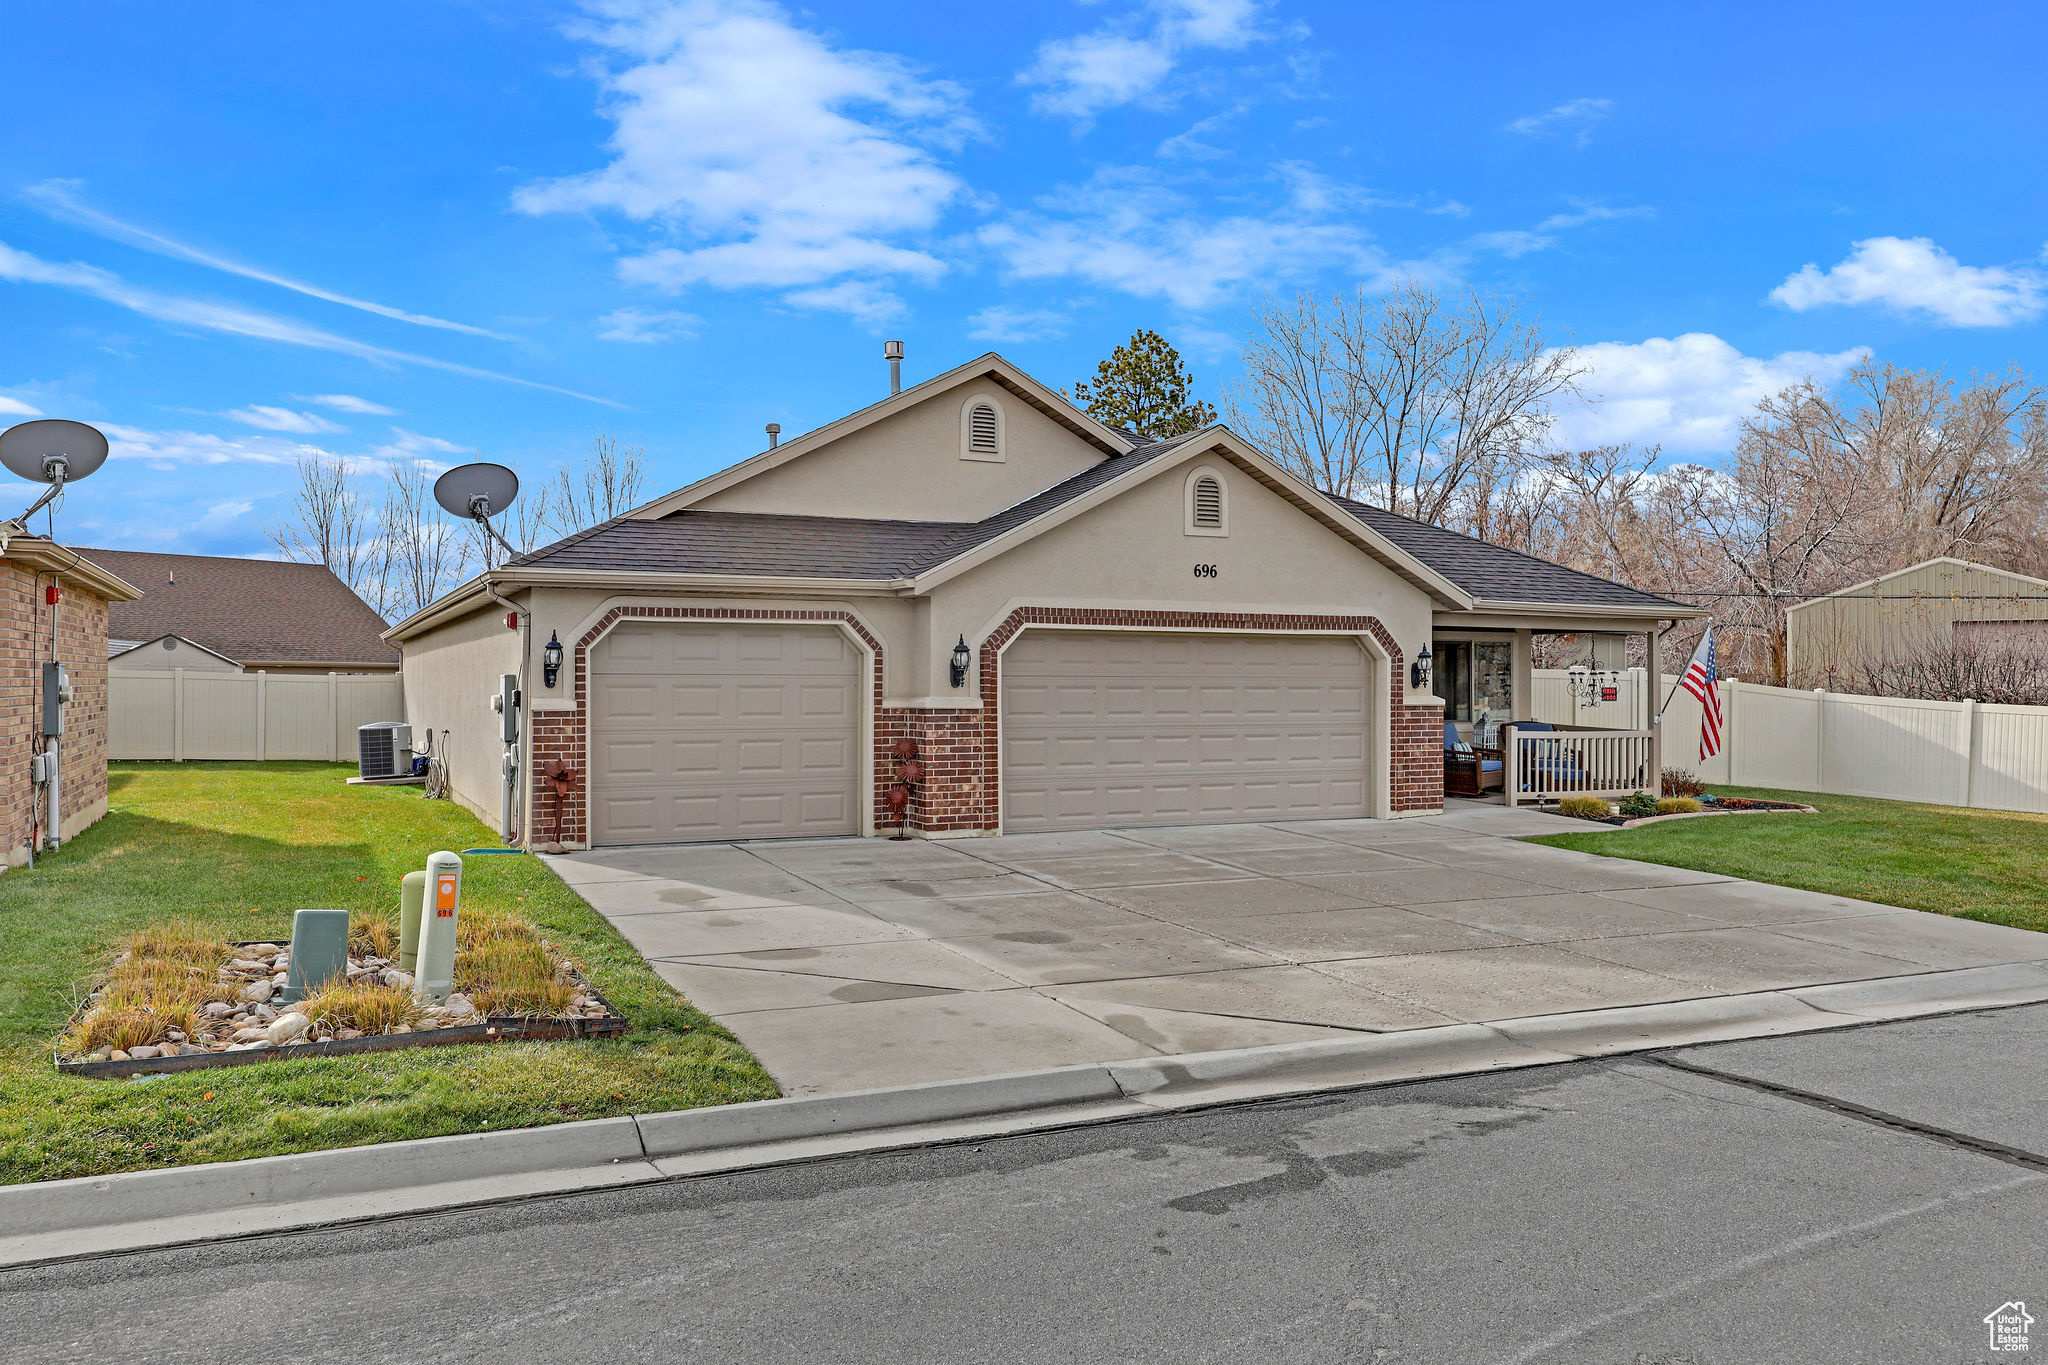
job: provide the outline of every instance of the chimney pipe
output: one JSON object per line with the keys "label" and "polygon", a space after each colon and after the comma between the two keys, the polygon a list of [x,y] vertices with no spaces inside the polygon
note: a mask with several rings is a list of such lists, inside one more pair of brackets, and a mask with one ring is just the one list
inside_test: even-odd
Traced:
{"label": "chimney pipe", "polygon": [[884,348],[885,358],[889,361],[891,386],[891,396],[899,394],[901,390],[901,366],[904,354],[904,343],[900,340],[887,340]]}
{"label": "chimney pipe", "polygon": [[779,437],[781,430],[780,424],[771,422],[767,424],[765,428],[768,438],[768,445],[771,450],[775,449],[779,443]]}

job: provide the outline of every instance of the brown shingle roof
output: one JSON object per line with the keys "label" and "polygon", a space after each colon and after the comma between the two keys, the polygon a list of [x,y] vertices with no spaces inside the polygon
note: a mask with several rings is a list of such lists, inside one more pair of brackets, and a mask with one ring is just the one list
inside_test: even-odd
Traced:
{"label": "brown shingle roof", "polygon": [[83,548],[78,552],[143,591],[138,601],[109,604],[108,634],[113,638],[147,641],[173,633],[239,662],[314,666],[397,667],[399,653],[379,638],[387,623],[327,568],[318,564]]}

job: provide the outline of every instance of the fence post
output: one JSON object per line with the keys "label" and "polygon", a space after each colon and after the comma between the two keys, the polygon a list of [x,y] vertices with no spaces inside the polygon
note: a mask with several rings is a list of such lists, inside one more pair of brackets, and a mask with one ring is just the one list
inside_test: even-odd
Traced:
{"label": "fence post", "polygon": [[339,724],[338,695],[338,674],[330,669],[327,675],[327,714],[328,718],[327,731],[329,739],[330,761],[339,761],[339,742],[336,734]]}
{"label": "fence post", "polygon": [[1966,808],[1973,806],[1974,790],[1974,775],[1980,748],[1979,702],[1970,697],[1962,703],[1961,719],[1964,731],[1962,747],[1963,765],[1960,805]]}
{"label": "fence post", "polygon": [[1518,767],[1519,743],[1515,726],[1503,726],[1501,732],[1505,739],[1503,751],[1504,803],[1511,808],[1517,806],[1520,787]]}
{"label": "fence post", "polygon": [[267,756],[267,672],[259,669],[256,675],[256,761],[264,761]]}
{"label": "fence post", "polygon": [[1724,684],[1726,693],[1723,722],[1724,726],[1724,750],[1727,754],[1728,770],[1727,784],[1731,786],[1739,785],[1736,760],[1739,747],[1740,737],[1736,719],[1737,698],[1743,685],[1739,679],[1731,679]]}
{"label": "fence post", "polygon": [[1815,727],[1815,783],[1813,790],[1817,792],[1828,792],[1832,789],[1826,784],[1827,766],[1828,694],[1825,688],[1815,688],[1813,691],[1817,706],[1817,717]]}
{"label": "fence post", "polygon": [[178,668],[173,670],[174,681],[172,738],[173,762],[184,762],[185,669]]}

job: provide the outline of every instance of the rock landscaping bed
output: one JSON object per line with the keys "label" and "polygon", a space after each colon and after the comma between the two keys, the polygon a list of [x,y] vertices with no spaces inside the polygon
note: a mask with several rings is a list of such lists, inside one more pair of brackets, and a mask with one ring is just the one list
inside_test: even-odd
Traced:
{"label": "rock landscaping bed", "polygon": [[1637,793],[1617,803],[1593,797],[1566,797],[1558,803],[1558,814],[1627,829],[1664,821],[1733,814],[1778,813],[1818,813],[1814,807],[1798,803],[1739,797],[1722,798],[1707,794],[1698,797],[1652,798],[1645,793]]}
{"label": "rock landscaping bed", "polygon": [[277,942],[228,943],[189,923],[156,925],[131,936],[56,1047],[59,1070],[90,1075],[128,1075],[311,1056],[459,1043],[615,1036],[627,1025],[576,967],[522,921],[503,915],[465,915],[459,922],[454,994],[437,1004],[421,1000],[397,960],[396,930],[372,915],[352,919],[346,973],[294,1001],[283,1000],[290,969],[290,948]]}

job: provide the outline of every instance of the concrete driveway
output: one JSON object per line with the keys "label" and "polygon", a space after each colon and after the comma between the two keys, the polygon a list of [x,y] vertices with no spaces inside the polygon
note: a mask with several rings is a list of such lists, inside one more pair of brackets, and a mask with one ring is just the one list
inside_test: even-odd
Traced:
{"label": "concrete driveway", "polygon": [[1475,804],[1435,817],[1026,835],[944,842],[840,839],[640,848],[551,857],[546,861],[698,1006],[735,1031],[792,1096],[1160,1056],[1773,990],[2048,958],[2048,935],[1518,841],[1521,836],[1588,826],[1546,815]]}

